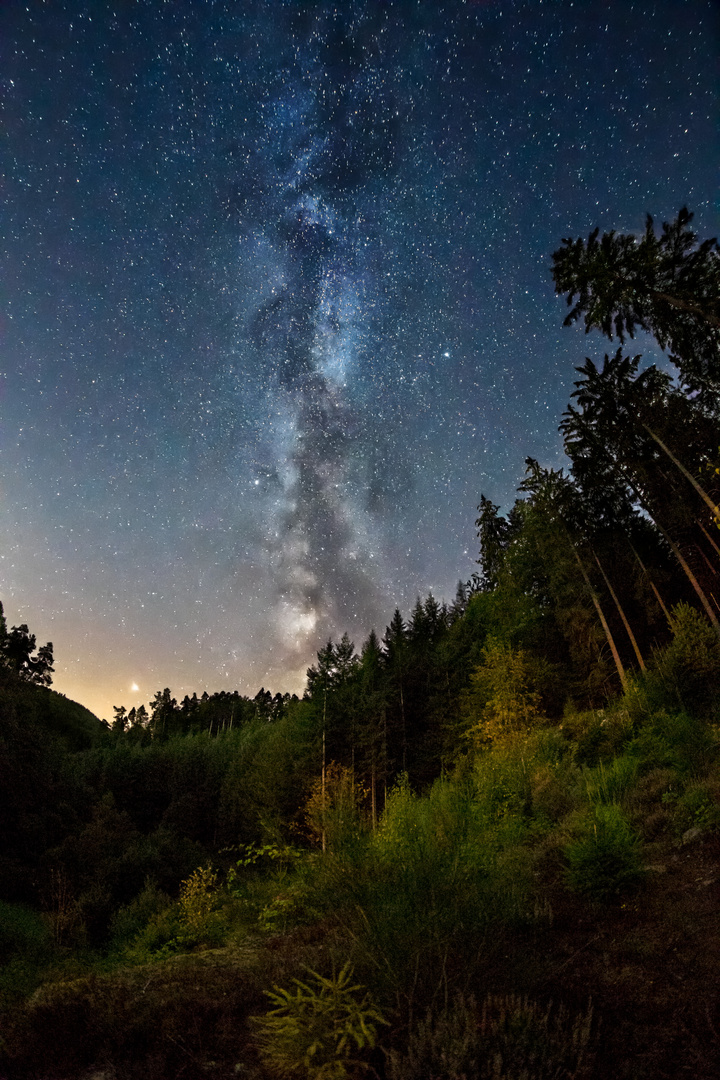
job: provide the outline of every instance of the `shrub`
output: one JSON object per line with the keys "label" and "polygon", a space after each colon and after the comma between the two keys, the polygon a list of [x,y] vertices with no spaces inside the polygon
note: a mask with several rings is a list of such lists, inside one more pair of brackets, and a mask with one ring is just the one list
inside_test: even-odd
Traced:
{"label": "shrub", "polygon": [[688,786],[684,793],[675,800],[673,818],[676,829],[681,833],[688,829],[695,827],[712,830],[720,827],[720,803],[717,796],[717,792],[711,789],[707,784],[696,783]]}
{"label": "shrub", "polygon": [[712,627],[704,615],[688,604],[682,603],[673,608],[672,619],[673,640],[667,647],[656,654],[647,682],[650,699],[664,700],[699,715],[708,715],[720,692],[720,646]]}
{"label": "shrub", "polygon": [[480,1009],[472,997],[457,996],[452,1007],[435,1016],[430,1012],[411,1034],[407,1052],[403,1054],[393,1050],[388,1053],[388,1080],[576,1080],[587,1075],[590,1063],[592,1008],[574,1018],[562,1007],[542,1006],[525,998],[511,995],[488,995]]}
{"label": "shrub", "polygon": [[354,958],[373,972],[374,986],[395,999],[402,1010],[423,1007],[437,994],[460,985],[486,962],[484,947],[490,925],[512,924],[532,916],[535,884],[530,871],[530,855],[524,843],[528,829],[514,816],[490,816],[487,803],[477,797],[474,784],[439,780],[425,797],[416,797],[404,781],[389,796],[378,831],[319,861],[312,884],[315,901],[354,943]]}
{"label": "shrub", "polygon": [[148,879],[140,893],[128,904],[120,908],[113,916],[110,929],[112,942],[117,946],[122,946],[139,935],[152,919],[170,906],[171,902],[170,897],[159,889],[155,883]]}
{"label": "shrub", "polygon": [[[226,928],[221,915],[217,910],[221,897],[217,884],[217,873],[209,867],[196,869],[181,885],[179,900],[168,907],[161,907],[162,893],[148,922],[135,939],[128,952],[131,957],[140,962],[150,959],[158,959],[198,945],[216,945],[222,942]],[[147,897],[147,903],[152,907],[152,897]]]}
{"label": "shrub", "polygon": [[366,809],[369,796],[367,790],[356,780],[352,769],[331,762],[326,766],[324,776],[316,778],[304,807],[304,823],[307,833],[315,843],[321,844],[323,848],[337,849],[345,843],[351,843],[366,827],[367,816]]}
{"label": "shrub", "polygon": [[581,766],[595,767],[601,762],[612,758],[621,751],[632,735],[632,720],[626,709],[614,710],[601,710],[579,713],[570,712],[564,717],[562,726],[564,735],[573,741],[575,763]]}
{"label": "shrub", "polygon": [[209,867],[196,869],[181,885],[179,902],[180,918],[184,930],[189,937],[201,938],[207,929],[211,914],[217,903],[217,873]]}
{"label": "shrub", "polygon": [[41,977],[41,972],[56,956],[50,930],[45,919],[37,912],[23,905],[0,902],[0,1003],[8,1002],[31,993]]}
{"label": "shrub", "polygon": [[475,746],[479,747],[512,732],[524,731],[542,720],[541,696],[534,687],[533,672],[524,652],[490,636],[482,651],[482,662],[470,676],[470,687],[464,694],[462,701],[463,712],[471,724],[467,734]]}
{"label": "shrub", "polygon": [[6,964],[14,957],[21,956],[31,959],[37,959],[47,955],[51,948],[51,935],[47,925],[40,914],[23,905],[0,902],[0,965]]}
{"label": "shrub", "polygon": [[711,727],[682,712],[668,713],[661,711],[653,716],[651,723],[642,730],[630,745],[629,750],[645,768],[671,767],[682,775],[698,776],[703,773],[717,756],[718,742],[717,735]]}
{"label": "shrub", "polygon": [[311,1080],[342,1080],[349,1075],[348,1071],[365,1067],[365,1062],[356,1056],[376,1047],[377,1025],[387,1023],[362,986],[352,983],[353,971],[348,961],[339,973],[327,979],[311,970],[312,985],[295,979],[295,989],[287,990],[278,987],[266,993],[275,1007],[265,1016],[255,1018],[261,1052],[268,1065],[281,1076],[306,1076]]}
{"label": "shrub", "polygon": [[567,861],[566,882],[572,890],[596,902],[606,902],[640,881],[643,874],[640,855],[640,844],[621,809],[616,805],[599,804],[594,807],[591,815],[583,822],[579,836],[564,847],[564,854]]}

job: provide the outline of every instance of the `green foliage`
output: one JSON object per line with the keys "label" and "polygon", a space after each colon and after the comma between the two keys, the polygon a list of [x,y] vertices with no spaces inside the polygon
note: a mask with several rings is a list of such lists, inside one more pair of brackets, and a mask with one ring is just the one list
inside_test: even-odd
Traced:
{"label": "green foliage", "polygon": [[395,998],[404,1014],[463,983],[479,968],[490,926],[512,925],[530,918],[534,907],[534,889],[529,856],[523,842],[527,834],[524,824],[511,814],[492,817],[486,801],[477,795],[472,777],[464,781],[438,780],[424,798],[414,795],[405,779],[390,793],[378,830],[319,862],[312,883],[315,905],[354,942],[355,957],[373,976],[376,986]]}
{"label": "green foliage", "polygon": [[700,776],[718,756],[718,735],[714,729],[683,712],[658,712],[628,746],[628,751],[637,756],[642,768],[672,767],[682,777]]}
{"label": "green foliage", "polygon": [[240,849],[240,857],[228,871],[226,882],[227,893],[237,902],[237,907],[249,925],[256,929],[258,925],[266,933],[282,933],[292,926],[306,923],[315,914],[308,905],[309,895],[302,863],[304,852],[287,844],[268,843],[243,845]]}
{"label": "green foliage", "polygon": [[663,223],[662,234],[656,234],[651,216],[647,216],[645,232],[639,237],[610,231],[598,239],[599,229],[595,229],[586,240],[563,238],[561,247],[553,253],[553,276],[557,293],[566,295],[570,310],[564,325],[569,325],[582,316],[587,330],[597,328],[610,339],[616,336],[622,341],[640,329],[653,333],[662,348],[669,348],[688,388],[717,391],[718,373],[718,283],[720,279],[720,260],[716,239],[708,239],[697,245],[697,235],[689,228],[693,216],[684,206],[672,223]]}
{"label": "green foliage", "polygon": [[509,740],[493,748],[492,752],[481,757],[476,763],[473,775],[474,783],[474,795],[478,809],[485,813],[491,822],[512,818],[520,819],[528,812],[531,800],[529,766],[526,740]]}
{"label": "green foliage", "polygon": [[365,1054],[376,1046],[377,1026],[387,1022],[362,985],[352,983],[353,969],[348,961],[338,973],[328,978],[311,971],[311,982],[294,981],[294,988],[289,990],[277,987],[266,993],[274,1007],[266,1016],[255,1018],[262,1055],[275,1072],[282,1076],[306,1076],[310,1080],[344,1080],[357,1069],[367,1065],[358,1054]]}
{"label": "green foliage", "polygon": [[155,892],[152,885],[147,889],[145,895],[138,898],[137,906],[149,909],[152,913],[147,923],[133,941],[128,950],[128,955],[136,961],[155,960],[202,945],[220,945],[229,929],[220,909],[223,895],[217,884],[218,873],[209,867],[199,867],[181,884],[178,902],[163,907],[163,897]]}
{"label": "green foliage", "polygon": [[643,876],[640,843],[620,807],[614,804],[598,803],[580,825],[577,837],[563,848],[567,864],[565,875],[567,883],[572,890],[594,902],[608,902],[641,881]]}
{"label": "green foliage", "polygon": [[123,948],[134,939],[138,938],[149,924],[171,905],[171,898],[159,889],[153,880],[146,880],[143,890],[128,904],[121,906],[114,914],[110,925],[111,941],[114,947]]}
{"label": "green foliage", "polygon": [[5,964],[15,955],[20,954],[35,958],[45,955],[51,948],[51,937],[47,924],[37,912],[24,905],[6,903],[0,900],[0,964]]}
{"label": "green foliage", "polygon": [[199,868],[181,885],[179,901],[180,920],[185,933],[189,939],[202,939],[207,932],[211,914],[216,907],[218,898],[217,873],[210,867]]}
{"label": "green foliage", "polygon": [[311,839],[325,847],[336,849],[354,841],[367,828],[367,815],[368,791],[356,780],[353,769],[330,762],[325,768],[321,776],[316,777],[304,807],[304,826]]}
{"label": "green foliage", "polygon": [[540,706],[541,696],[532,686],[529,666],[524,652],[494,638],[489,638],[482,651],[482,662],[471,675],[469,691],[465,694],[464,707],[471,721],[468,736],[479,746],[510,733],[525,730],[541,718]]}
{"label": "green foliage", "polygon": [[591,1062],[592,1005],[585,1012],[573,1018],[564,1007],[542,1006],[523,997],[511,995],[488,995],[480,1008],[473,997],[457,996],[451,1007],[435,1015],[431,1010],[411,1033],[407,1053],[390,1050],[388,1056],[388,1080],[578,1080],[587,1075]]}
{"label": "green foliage", "polygon": [[676,606],[672,613],[673,638],[670,644],[655,656],[653,666],[655,678],[660,681],[666,695],[675,700],[682,709],[703,716],[709,715],[716,700],[720,694],[720,644],[709,622],[699,611],[685,603]]}
{"label": "green foliage", "polygon": [[0,666],[20,680],[40,686],[48,686],[52,683],[53,663],[53,647],[51,641],[39,648],[36,654],[36,636],[30,633],[27,624],[12,627],[9,632],[0,602]]}
{"label": "green foliage", "polygon": [[720,800],[718,796],[718,791],[706,783],[695,783],[690,784],[682,794],[673,799],[667,799],[666,802],[672,805],[673,813],[673,822],[677,832],[682,833],[689,828],[700,828],[704,830],[716,830],[720,828]]}
{"label": "green foliage", "polygon": [[37,912],[24,905],[0,902],[0,1005],[30,993],[36,987],[42,969],[54,960],[57,956],[48,922]]}
{"label": "green foliage", "polygon": [[633,788],[636,782],[638,773],[638,762],[633,756],[625,755],[616,758],[606,766],[602,763],[595,770],[587,770],[584,776],[586,790],[588,801],[593,805],[609,805],[621,803]]}
{"label": "green foliage", "polygon": [[633,731],[630,717],[627,711],[621,709],[609,710],[598,710],[569,713],[563,718],[563,733],[571,742],[575,763],[593,767],[604,761],[610,760],[632,739]]}

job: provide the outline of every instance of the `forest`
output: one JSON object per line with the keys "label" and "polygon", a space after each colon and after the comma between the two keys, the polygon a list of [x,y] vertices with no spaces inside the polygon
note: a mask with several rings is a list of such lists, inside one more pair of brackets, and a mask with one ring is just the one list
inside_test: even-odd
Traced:
{"label": "forest", "polygon": [[[583,323],[591,344],[611,342],[604,357],[579,358],[574,392],[559,422],[568,466],[556,471],[528,457],[517,500],[506,513],[478,491],[478,569],[447,604],[428,594],[356,645],[346,634],[319,650],[302,695],[218,693],[174,699],[170,687],[157,691],[148,710],[117,707],[110,725],[51,689],[53,646],[0,620],[0,1076],[28,1080],[120,1080],[210,1077],[412,1080],[644,1080],[720,1074],[720,998],[716,973],[720,928],[720,255],[716,240],[698,240],[686,209],[659,230],[650,217],[642,236],[594,232],[586,239],[564,239],[551,258],[555,291],[568,300],[566,324]],[[638,333],[652,337],[672,362],[673,373],[645,362],[628,347]]]}

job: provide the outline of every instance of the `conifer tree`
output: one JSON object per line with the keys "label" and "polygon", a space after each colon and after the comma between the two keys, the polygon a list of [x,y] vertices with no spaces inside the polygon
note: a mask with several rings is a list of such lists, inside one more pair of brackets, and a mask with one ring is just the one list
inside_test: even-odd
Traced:
{"label": "conifer tree", "polygon": [[586,332],[596,327],[609,338],[618,337],[621,343],[639,329],[652,333],[662,348],[668,350],[689,390],[697,391],[717,410],[717,393],[720,386],[720,249],[715,238],[697,244],[697,235],[689,228],[693,215],[684,207],[672,223],[664,223],[661,235],[656,234],[652,218],[648,215],[644,234],[640,238],[611,231],[598,239],[599,229],[592,231],[587,240],[566,238],[553,254],[553,277],[557,294],[565,294],[571,309],[564,323],[567,326],[583,316]]}

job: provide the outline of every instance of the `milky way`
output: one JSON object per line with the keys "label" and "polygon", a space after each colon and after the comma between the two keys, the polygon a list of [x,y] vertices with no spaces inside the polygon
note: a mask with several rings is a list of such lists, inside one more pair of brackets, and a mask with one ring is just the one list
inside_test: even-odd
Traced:
{"label": "milky way", "polygon": [[688,203],[702,234],[716,233],[718,11],[712,3],[542,3],[285,0],[127,4],[6,0],[0,11],[0,91],[5,132],[1,304],[0,593],[9,617],[55,643],[57,688],[109,717],[112,704],[137,705],[168,684],[176,695],[206,689],[296,689],[322,641],[348,630],[358,646],[373,625],[381,634],[397,603],[406,613],[418,593],[450,597],[475,566],[474,516],[480,492],[507,505],[529,454],[552,466],[562,462],[557,423],[572,388],[574,366],[603,345],[562,327],[562,302],[553,295],[548,262],[561,237],[603,228],[639,230],[648,211],[663,220]]}

